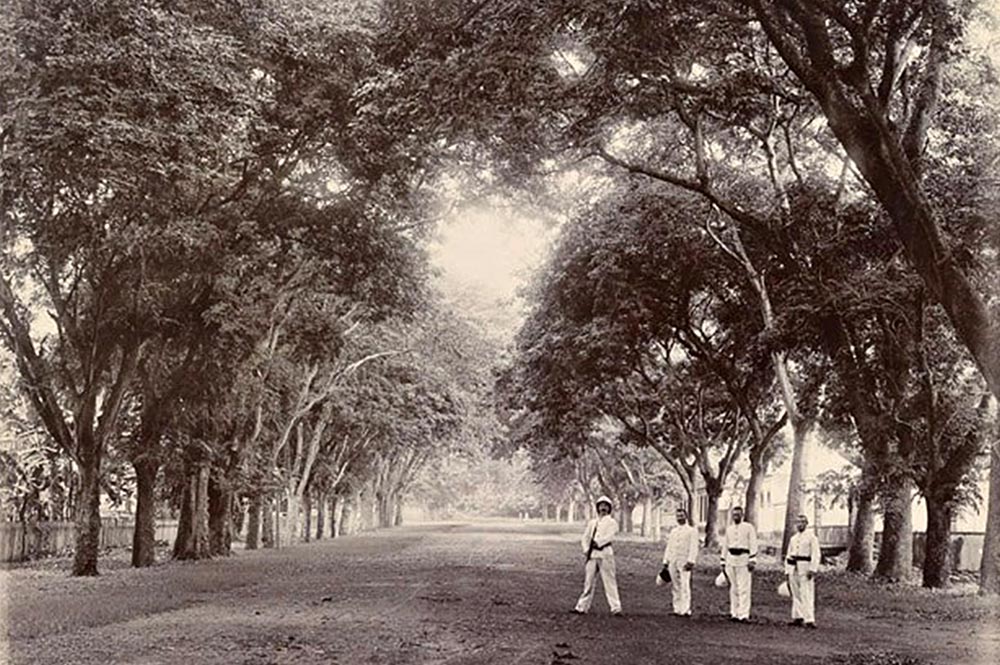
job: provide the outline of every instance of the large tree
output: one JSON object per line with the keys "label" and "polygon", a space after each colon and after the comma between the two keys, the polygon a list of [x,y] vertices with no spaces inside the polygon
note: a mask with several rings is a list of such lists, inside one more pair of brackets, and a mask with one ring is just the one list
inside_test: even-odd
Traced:
{"label": "large tree", "polygon": [[78,6],[57,2],[20,3],[3,24],[1,139],[4,262],[0,276],[0,325],[6,345],[14,352],[25,388],[53,440],[78,463],[81,475],[75,574],[96,574],[101,464],[109,443],[114,439],[123,402],[149,341],[163,320],[191,294],[174,288],[211,261],[215,224],[202,213],[205,192],[227,184],[225,174],[207,183],[202,164],[225,165],[240,149],[246,123],[239,121],[255,108],[244,57],[232,39],[204,24],[199,16],[163,11],[158,2],[116,2]]}

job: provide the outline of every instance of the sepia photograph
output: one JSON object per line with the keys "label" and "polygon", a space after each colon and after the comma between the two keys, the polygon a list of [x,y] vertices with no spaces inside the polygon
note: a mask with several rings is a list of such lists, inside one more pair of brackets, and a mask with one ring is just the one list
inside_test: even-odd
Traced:
{"label": "sepia photograph", "polygon": [[31,665],[997,665],[1000,648],[1000,0],[0,0],[0,664]]}

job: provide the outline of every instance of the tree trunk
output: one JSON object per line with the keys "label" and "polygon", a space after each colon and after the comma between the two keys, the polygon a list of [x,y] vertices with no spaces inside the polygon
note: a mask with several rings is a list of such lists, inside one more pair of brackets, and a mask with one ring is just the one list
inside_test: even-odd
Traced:
{"label": "tree trunk", "polygon": [[272,522],[273,534],[272,542],[274,547],[279,548],[288,544],[287,539],[287,525],[283,523],[285,517],[282,511],[283,504],[286,503],[283,498],[279,496],[272,502],[273,516]]}
{"label": "tree trunk", "polygon": [[337,532],[337,536],[346,535],[352,534],[352,524],[355,520],[355,515],[356,509],[354,508],[356,499],[353,493],[350,497],[346,497],[342,500],[341,517]]}
{"label": "tree trunk", "polygon": [[301,497],[293,491],[288,491],[285,496],[286,504],[286,513],[283,520],[279,517],[276,521],[280,524],[278,541],[281,546],[287,546],[298,542],[301,538],[302,513],[301,502]]}
{"label": "tree trunk", "polygon": [[394,513],[393,526],[399,527],[403,525],[403,503],[401,499],[397,497],[394,503]]}
{"label": "tree trunk", "polygon": [[660,542],[662,535],[662,504],[658,502],[653,506],[652,521],[652,537],[655,542]]}
{"label": "tree trunk", "polygon": [[382,523],[380,526],[384,528],[388,528],[393,526],[395,521],[397,500],[394,492],[387,492],[385,498],[384,514],[382,518]]}
{"label": "tree trunk", "polygon": [[98,574],[97,565],[101,531],[100,496],[101,451],[92,445],[80,457],[79,490],[76,513],[76,542],[72,574],[76,576],[94,576]]}
{"label": "tree trunk", "polygon": [[275,548],[277,544],[275,537],[275,512],[274,499],[269,496],[262,499],[261,543],[264,548]]}
{"label": "tree trunk", "polygon": [[634,505],[630,504],[624,499],[619,499],[620,513],[620,528],[623,533],[632,533],[633,527],[633,511]]}
{"label": "tree trunk", "polygon": [[338,538],[341,534],[343,502],[337,494],[333,494],[329,499],[330,503],[329,514],[330,512],[330,538]]}
{"label": "tree trunk", "polygon": [[325,533],[325,528],[327,520],[326,512],[327,502],[327,496],[325,492],[318,494],[317,507],[317,514],[315,538],[317,540],[323,540]]}
{"label": "tree trunk", "polygon": [[759,460],[751,458],[750,473],[745,491],[744,506],[744,517],[747,522],[754,525],[755,527],[759,527],[759,497],[765,476],[764,464]]}
{"label": "tree trunk", "polygon": [[246,515],[247,507],[245,501],[234,492],[231,493],[232,501],[231,507],[232,527],[232,537],[236,540],[241,540],[246,522],[247,513]]}
{"label": "tree trunk", "polygon": [[706,492],[707,496],[707,510],[705,532],[705,548],[715,548],[718,544],[717,522],[718,520],[718,505],[721,494],[721,487],[719,488],[712,488]]}
{"label": "tree trunk", "polygon": [[788,544],[796,529],[797,518],[804,508],[805,440],[809,430],[809,422],[801,418],[797,418],[792,422],[793,434],[793,446],[791,460],[788,490],[781,549],[782,557],[787,553]]}
{"label": "tree trunk", "polygon": [[136,508],[131,561],[132,567],[147,567],[155,564],[155,530],[156,524],[155,493],[156,481],[159,465],[156,460],[149,458],[145,458],[132,464],[136,475]]}
{"label": "tree trunk", "polygon": [[981,565],[979,590],[980,594],[1000,594],[1000,417],[997,417],[997,431],[989,445],[991,466],[988,498],[987,505],[987,518],[983,552]]}
{"label": "tree trunk", "polygon": [[875,503],[877,496],[875,489],[862,478],[862,483],[857,493],[854,510],[854,520],[851,526],[850,542],[848,552],[847,571],[868,574],[874,571],[874,562],[873,558],[875,534]]}
{"label": "tree trunk", "polygon": [[651,536],[652,532],[652,505],[653,501],[651,496],[644,497],[641,530],[642,537],[647,538]]}
{"label": "tree trunk", "polygon": [[913,557],[912,512],[912,480],[900,480],[881,490],[883,510],[883,531],[879,555],[874,574],[877,578],[892,581],[908,582],[912,577]]}
{"label": "tree trunk", "polygon": [[189,465],[181,508],[181,512],[173,554],[175,559],[203,559],[211,556],[210,549],[208,519],[208,494],[210,466],[206,461]]}
{"label": "tree trunk", "polygon": [[232,494],[228,480],[223,475],[223,470],[215,469],[210,475],[208,487],[208,513],[209,547],[210,554],[214,556],[227,556],[231,554],[232,536],[232,521],[231,516]]}
{"label": "tree trunk", "polygon": [[374,518],[376,527],[384,527],[387,520],[387,497],[381,494],[376,494],[374,498],[375,504]]}
{"label": "tree trunk", "polygon": [[577,506],[577,502],[574,500],[570,500],[568,507],[567,522],[572,523],[576,521]]}
{"label": "tree trunk", "polygon": [[260,540],[262,504],[262,498],[260,494],[255,493],[250,497],[248,511],[246,541],[245,547],[249,550],[254,550],[258,548]]}
{"label": "tree trunk", "polygon": [[312,494],[307,491],[303,496],[302,503],[302,508],[304,515],[303,535],[302,539],[306,542],[310,542],[312,534]]}
{"label": "tree trunk", "polygon": [[379,516],[378,512],[379,504],[377,495],[374,487],[366,493],[367,505],[367,509],[365,512],[365,519],[364,530],[370,530],[377,528],[379,524]]}
{"label": "tree trunk", "polygon": [[922,575],[922,586],[929,588],[943,588],[949,586],[952,565],[951,556],[951,531],[953,515],[953,508],[946,502],[942,502],[931,496],[925,497],[927,513],[927,524]]}

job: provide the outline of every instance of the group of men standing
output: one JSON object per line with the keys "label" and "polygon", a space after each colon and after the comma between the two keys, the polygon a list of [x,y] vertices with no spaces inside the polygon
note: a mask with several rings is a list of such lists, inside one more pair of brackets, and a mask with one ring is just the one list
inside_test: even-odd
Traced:
{"label": "group of men standing", "polygon": [[[618,524],[611,514],[614,505],[608,497],[602,495],[595,504],[598,516],[588,522],[581,539],[581,546],[586,557],[584,590],[572,612],[579,614],[587,613],[591,609],[598,573],[601,578],[612,616],[622,616],[622,608],[617,584],[615,560],[612,542],[618,531]],[[753,572],[756,566],[757,536],[754,526],[744,520],[743,509],[735,506],[732,510],[732,520],[720,542],[721,568],[716,584],[729,586],[730,620],[745,623],[750,619]],[[792,601],[790,624],[815,628],[815,576],[819,569],[821,554],[818,540],[813,532],[807,532],[808,520],[804,514],[797,518],[797,531],[790,540],[784,566],[788,588]],[[690,522],[686,511],[679,507],[676,512],[677,525],[669,532],[661,568],[656,578],[656,585],[671,583],[673,615],[691,617],[691,573],[695,566],[699,550],[698,531]]]}

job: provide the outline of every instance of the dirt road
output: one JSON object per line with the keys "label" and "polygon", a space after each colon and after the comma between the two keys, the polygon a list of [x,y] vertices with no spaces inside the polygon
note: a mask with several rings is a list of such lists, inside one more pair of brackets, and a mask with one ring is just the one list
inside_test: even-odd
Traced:
{"label": "dirt road", "polygon": [[694,619],[669,617],[669,590],[653,586],[661,550],[656,544],[620,541],[616,546],[625,618],[611,618],[600,595],[590,616],[568,614],[582,585],[582,563],[573,526],[487,522],[409,527],[274,551],[243,552],[224,560],[189,563],[168,562],[146,570],[117,569],[94,579],[70,579],[61,571],[14,570],[2,573],[8,653],[0,652],[0,661],[18,663],[240,664],[299,663],[471,664],[480,663],[566,665],[668,663],[672,664],[806,663],[1000,663],[1000,625],[995,601],[948,593],[931,593],[913,589],[874,591],[868,583],[842,576],[826,576],[819,585],[819,631],[787,627],[788,602],[776,594],[777,570],[755,575],[753,625],[738,625],[725,621],[726,591],[711,586],[712,570],[699,566],[694,578]]}

